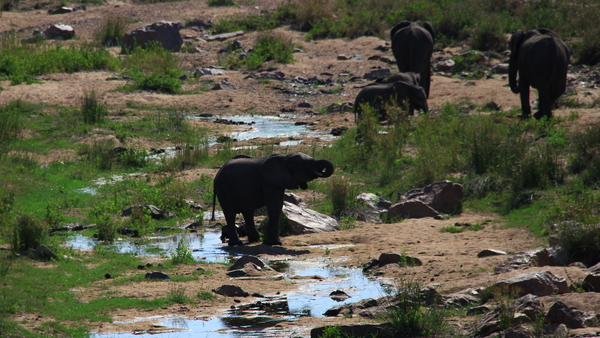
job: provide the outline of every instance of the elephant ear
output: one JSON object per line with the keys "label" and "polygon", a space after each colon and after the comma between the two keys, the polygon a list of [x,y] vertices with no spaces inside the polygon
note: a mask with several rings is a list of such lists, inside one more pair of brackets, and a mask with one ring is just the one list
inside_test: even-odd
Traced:
{"label": "elephant ear", "polygon": [[390,37],[392,41],[396,32],[403,28],[410,26],[411,22],[406,20],[400,22],[393,27],[390,33]]}
{"label": "elephant ear", "polygon": [[286,163],[287,155],[279,154],[272,154],[264,161],[261,170],[261,174],[263,179],[267,182],[285,189],[297,189],[298,185],[294,178],[292,171],[288,167]]}
{"label": "elephant ear", "polygon": [[554,32],[548,29],[543,28],[539,28],[535,30],[540,33],[539,34],[547,35],[551,36],[556,37],[556,36]]}
{"label": "elephant ear", "polygon": [[431,22],[425,22],[421,24],[430,34],[432,38],[432,41],[435,41],[435,36],[433,26],[429,23]]}

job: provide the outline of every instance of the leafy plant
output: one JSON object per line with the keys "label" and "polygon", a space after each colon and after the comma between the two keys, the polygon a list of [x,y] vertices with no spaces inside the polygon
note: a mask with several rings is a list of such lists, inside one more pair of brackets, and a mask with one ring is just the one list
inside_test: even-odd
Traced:
{"label": "leafy plant", "polygon": [[29,214],[20,214],[17,218],[12,237],[12,250],[15,252],[23,252],[29,249],[35,249],[47,239],[48,231],[45,225],[37,218]]}
{"label": "leafy plant", "polygon": [[102,45],[106,47],[112,47],[121,45],[121,39],[125,34],[127,26],[129,20],[127,17],[119,15],[108,15],[105,19],[96,30],[95,35],[96,40]]}
{"label": "leafy plant", "polygon": [[235,4],[236,3],[232,0],[207,0],[207,5],[210,7],[215,7],[230,6],[234,6]]}
{"label": "leafy plant", "polygon": [[109,114],[107,108],[102,105],[99,101],[95,90],[89,90],[84,89],[84,94],[81,100],[81,115],[82,113],[84,123],[92,125],[97,124],[103,122],[104,117]]}
{"label": "leafy plant", "polygon": [[173,286],[170,290],[167,296],[168,300],[175,303],[182,304],[190,303],[191,299],[185,294],[186,290],[186,287],[180,286]]}
{"label": "leafy plant", "polygon": [[183,238],[179,240],[179,242],[175,251],[175,254],[171,256],[171,261],[174,265],[181,264],[190,264],[195,262],[195,259],[193,257],[191,252],[185,245]]}

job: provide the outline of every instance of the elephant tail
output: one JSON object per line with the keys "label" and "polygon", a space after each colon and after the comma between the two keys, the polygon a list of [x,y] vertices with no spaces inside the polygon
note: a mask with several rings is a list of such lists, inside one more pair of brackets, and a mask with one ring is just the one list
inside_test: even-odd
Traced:
{"label": "elephant tail", "polygon": [[211,221],[215,221],[215,212],[216,198],[216,194],[213,190],[213,202]]}

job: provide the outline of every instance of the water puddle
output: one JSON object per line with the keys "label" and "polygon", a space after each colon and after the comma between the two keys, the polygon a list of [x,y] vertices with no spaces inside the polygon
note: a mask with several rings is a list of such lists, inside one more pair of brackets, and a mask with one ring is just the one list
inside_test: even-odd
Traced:
{"label": "water puddle", "polygon": [[[127,253],[139,256],[164,256],[168,257],[174,253],[180,241],[183,240],[184,245],[191,250],[194,258],[198,260],[213,263],[227,263],[231,261],[232,255],[223,250],[223,244],[220,239],[220,232],[210,231],[202,233],[186,233],[167,236],[163,236],[139,238],[126,238],[116,240],[112,243],[101,244],[104,248],[110,250],[121,253]],[[71,236],[66,240],[66,244],[77,250],[91,250],[101,243],[94,239],[80,234]]]}

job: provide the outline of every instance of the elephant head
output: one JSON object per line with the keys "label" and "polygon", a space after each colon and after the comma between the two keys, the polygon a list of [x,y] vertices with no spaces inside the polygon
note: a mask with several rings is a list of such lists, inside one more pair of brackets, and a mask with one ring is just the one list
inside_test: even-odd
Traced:
{"label": "elephant head", "polygon": [[329,177],[333,174],[334,168],[333,164],[329,160],[323,159],[315,159],[303,153],[299,152],[295,154],[286,155],[282,154],[272,154],[264,161],[261,171],[261,175],[265,181],[285,189],[295,189],[299,188],[304,189],[308,188],[307,183],[317,178],[324,178]]}
{"label": "elephant head", "polygon": [[398,81],[393,84],[393,89],[396,94],[398,99],[402,99],[407,101],[412,115],[412,110],[416,109],[424,112],[428,112],[427,95],[422,87],[415,85],[409,84],[404,82]]}

